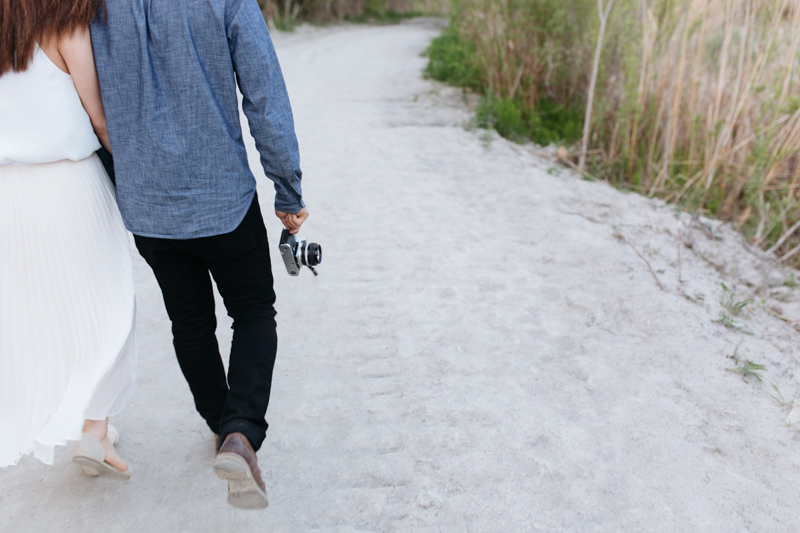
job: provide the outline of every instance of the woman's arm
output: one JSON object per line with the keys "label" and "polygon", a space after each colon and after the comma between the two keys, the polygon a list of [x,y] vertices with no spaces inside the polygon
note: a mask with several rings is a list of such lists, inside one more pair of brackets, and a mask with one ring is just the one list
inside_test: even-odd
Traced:
{"label": "woman's arm", "polygon": [[67,70],[71,75],[82,103],[90,118],[93,128],[101,143],[107,150],[111,151],[104,112],[102,104],[99,85],[95,67],[89,30],[88,27],[76,30],[72,35],[64,36],[58,41],[58,50],[67,66]]}

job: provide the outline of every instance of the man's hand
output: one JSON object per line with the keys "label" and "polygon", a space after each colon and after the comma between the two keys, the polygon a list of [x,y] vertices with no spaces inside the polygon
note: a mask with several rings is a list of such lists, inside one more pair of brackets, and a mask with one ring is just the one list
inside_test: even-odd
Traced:
{"label": "man's hand", "polygon": [[291,234],[296,234],[298,233],[303,222],[308,218],[309,214],[308,209],[304,207],[297,214],[288,213],[276,210],[275,212],[277,217],[281,220],[284,226],[288,229]]}

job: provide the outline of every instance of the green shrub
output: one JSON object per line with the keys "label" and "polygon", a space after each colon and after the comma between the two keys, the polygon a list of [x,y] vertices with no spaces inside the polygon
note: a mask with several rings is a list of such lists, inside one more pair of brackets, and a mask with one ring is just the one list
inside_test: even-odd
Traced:
{"label": "green shrub", "polygon": [[483,83],[478,65],[474,62],[475,47],[471,42],[461,39],[456,29],[451,26],[446,29],[441,36],[434,39],[427,51],[429,62],[425,72],[426,76],[446,83],[451,85],[479,91],[483,88]]}
{"label": "green shrub", "polygon": [[580,106],[574,105],[570,107],[560,104],[549,98],[545,98],[538,101],[533,113],[531,137],[537,143],[543,145],[558,142],[569,144],[578,140],[582,136],[583,118],[583,111]]}
{"label": "green shrub", "polygon": [[482,97],[476,112],[476,119],[478,127],[495,129],[500,135],[516,142],[522,142],[530,136],[531,130],[530,125],[523,117],[523,113],[518,104],[511,100],[497,98],[492,95]]}
{"label": "green shrub", "polygon": [[579,111],[568,110],[548,99],[541,100],[534,109],[527,108],[521,101],[499,98],[490,94],[482,97],[476,110],[476,123],[477,127],[494,129],[502,136],[519,143],[531,140],[541,145],[564,142],[571,143],[579,138],[581,130]]}

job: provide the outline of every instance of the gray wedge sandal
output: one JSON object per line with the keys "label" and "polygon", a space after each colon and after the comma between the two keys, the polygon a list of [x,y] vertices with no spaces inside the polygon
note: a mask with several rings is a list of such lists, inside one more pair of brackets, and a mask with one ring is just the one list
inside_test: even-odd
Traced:
{"label": "gray wedge sandal", "polygon": [[[105,451],[101,442],[94,436],[84,433],[81,440],[75,447],[72,460],[83,467],[85,473],[90,476],[105,476],[120,479],[130,479],[132,472],[130,465],[127,470],[122,471],[105,461]],[[115,431],[116,438],[112,441],[115,446],[120,435]]]}

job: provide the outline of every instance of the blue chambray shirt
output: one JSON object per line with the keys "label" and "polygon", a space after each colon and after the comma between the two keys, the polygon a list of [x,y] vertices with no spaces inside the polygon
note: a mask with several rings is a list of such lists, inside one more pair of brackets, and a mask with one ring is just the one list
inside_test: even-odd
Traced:
{"label": "blue chambray shirt", "polygon": [[92,43],[115,164],[117,201],[127,228],[136,235],[173,239],[191,239],[233,232],[245,216],[256,190],[255,178],[249,168],[241,131],[236,86],[243,95],[243,105],[266,175],[276,184],[275,209],[295,213],[303,207],[298,147],[288,95],[275,51],[256,0],[106,0],[106,17],[99,15],[91,27]]}

